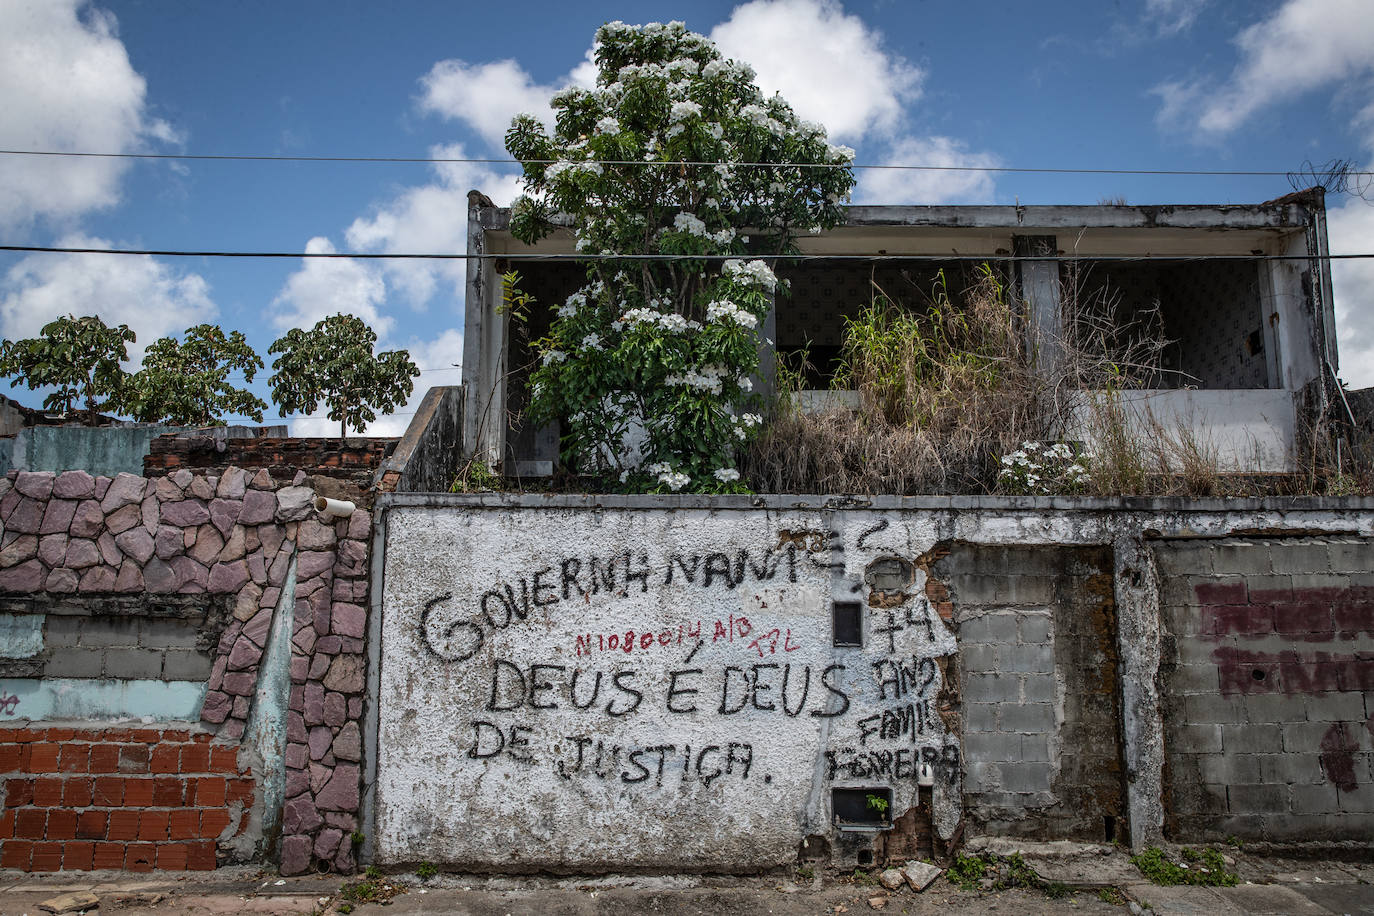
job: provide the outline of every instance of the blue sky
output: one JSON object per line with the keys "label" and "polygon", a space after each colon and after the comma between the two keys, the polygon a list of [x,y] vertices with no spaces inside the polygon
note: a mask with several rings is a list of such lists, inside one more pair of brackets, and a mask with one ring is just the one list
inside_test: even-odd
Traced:
{"label": "blue sky", "polygon": [[[330,156],[501,156],[500,134],[514,112],[539,109],[556,88],[588,78],[591,37],[601,22],[681,19],[755,67],[766,90],[780,90],[803,116],[826,124],[834,140],[856,147],[859,162],[1034,167],[1291,170],[1307,159],[1374,161],[1374,23],[1365,0],[1128,0],[1070,3],[759,0],[748,3],[492,3],[239,0],[233,3],[150,0],[0,0],[0,148],[118,152]],[[61,160],[0,156],[0,242],[15,244],[247,250],[462,251],[468,189],[477,186],[504,204],[517,191],[512,169],[489,165]],[[207,319],[244,332],[261,354],[286,329],[343,309],[361,315],[381,332],[383,347],[407,346],[425,372],[416,389],[458,381],[462,328],[462,262],[271,261],[0,254],[0,334],[29,337],[56,314],[93,312],[136,329],[140,345]],[[1132,203],[1251,203],[1287,193],[1285,178],[862,172],[856,201],[901,203],[1087,203],[1122,196]],[[1343,376],[1355,386],[1374,385],[1374,263],[1348,262],[1336,266]],[[1359,199],[1331,197],[1331,240],[1335,251],[1374,251],[1374,207]],[[296,418],[297,434],[329,434],[333,423]],[[405,408],[370,431],[392,434],[408,421]],[[40,398],[20,388],[10,394],[35,405]]]}

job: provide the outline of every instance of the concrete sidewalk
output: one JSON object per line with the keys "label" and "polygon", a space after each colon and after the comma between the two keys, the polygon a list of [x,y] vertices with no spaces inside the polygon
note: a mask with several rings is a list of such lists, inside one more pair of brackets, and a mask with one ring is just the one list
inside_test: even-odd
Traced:
{"label": "concrete sidewalk", "polygon": [[876,883],[876,875],[828,874],[806,881],[795,875],[732,877],[672,876],[617,876],[586,878],[438,876],[422,882],[414,873],[394,873],[369,883],[386,902],[359,902],[367,893],[367,877],[317,876],[287,879],[250,867],[195,874],[97,872],[38,875],[0,870],[0,916],[41,916],[40,904],[65,894],[90,893],[99,899],[98,914],[165,916],[169,914],[334,914],[424,914],[618,916],[646,913],[734,916],[738,914],[982,914],[1136,914],[1226,916],[1237,914],[1344,914],[1374,916],[1374,865],[1236,857],[1241,884],[1233,888],[1161,887],[1145,882],[1120,852],[1107,851],[1088,857],[1025,856],[1046,880],[1070,880],[1080,888],[1058,899],[1036,890],[963,891],[941,877],[921,895],[904,888],[891,893]]}

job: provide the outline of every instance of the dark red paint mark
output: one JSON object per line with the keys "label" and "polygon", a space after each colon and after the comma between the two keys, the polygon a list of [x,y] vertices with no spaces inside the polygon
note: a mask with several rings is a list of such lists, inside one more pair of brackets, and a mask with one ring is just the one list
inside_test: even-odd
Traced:
{"label": "dark red paint mark", "polygon": [[1278,652],[1255,652],[1224,646],[1213,650],[1212,657],[1218,667],[1221,693],[1225,695],[1282,693],[1286,695],[1308,695],[1342,691],[1361,691],[1374,690],[1374,655],[1286,650]]}
{"label": "dark red paint mark", "polygon": [[1201,607],[1201,635],[1215,637],[1233,635],[1254,638],[1276,634],[1303,641],[1330,641],[1338,639],[1353,639],[1362,634],[1374,636],[1374,587],[1362,586],[1347,588],[1318,587],[1302,589],[1275,589],[1247,591],[1243,584],[1200,584],[1194,588]]}
{"label": "dark red paint mark", "polygon": [[1320,743],[1321,750],[1320,761],[1327,778],[1341,791],[1352,792],[1359,788],[1355,775],[1355,755],[1360,748],[1346,723],[1335,723],[1327,730]]}

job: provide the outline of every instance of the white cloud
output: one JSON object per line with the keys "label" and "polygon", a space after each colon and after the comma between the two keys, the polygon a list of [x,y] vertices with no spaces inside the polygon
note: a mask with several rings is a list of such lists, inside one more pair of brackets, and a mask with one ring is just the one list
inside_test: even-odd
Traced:
{"label": "white cloud", "polygon": [[[117,34],[115,17],[80,0],[44,0],[28,3],[0,2],[0,95],[5,109],[0,119],[0,147],[11,149],[118,152],[136,150],[146,139],[175,140],[168,124],[149,117],[145,109],[145,80],[135,71]],[[81,214],[118,203],[120,179],[128,167],[127,160],[35,157],[8,157],[0,174],[0,234],[26,228],[39,219],[68,223]]]}
{"label": "white cloud", "polygon": [[[108,325],[126,324],[137,333],[137,342],[130,346],[131,365],[141,362],[143,349],[159,337],[179,334],[191,325],[213,320],[217,313],[206,282],[199,274],[178,272],[150,256],[39,253],[28,256],[10,268],[0,286],[0,329],[7,340],[38,336],[43,325],[63,315],[98,315]],[[111,243],[103,239],[70,234],[57,243],[64,247],[109,248]]]}
{"label": "white cloud", "polygon": [[[289,276],[271,307],[279,311],[271,318],[276,327],[283,329],[295,327],[308,329],[321,319],[340,312],[357,316],[367,323],[382,338],[394,322],[380,312],[379,306],[385,301],[385,285],[380,269],[366,262],[350,259],[306,258],[299,269]],[[304,251],[308,254],[332,254],[337,250],[326,237],[316,237],[309,240]]]}
{"label": "white cloud", "polygon": [[[428,341],[412,340],[405,345],[413,362],[424,371],[415,381],[415,387],[410,398],[391,415],[380,417],[366,428],[362,435],[373,436],[399,436],[404,434],[429,387],[460,384],[461,374],[455,367],[461,365],[463,334],[460,328],[450,328]],[[297,436],[337,436],[338,424],[324,416],[295,418],[291,422],[291,434]],[[378,349],[388,349],[380,344]]]}
{"label": "white cloud", "polygon": [[1145,0],[1144,19],[1146,23],[1152,25],[1160,37],[1169,37],[1188,30],[1209,0]]}
{"label": "white cloud", "polygon": [[[390,201],[373,209],[368,216],[356,218],[344,234],[349,245],[356,250],[372,252],[466,253],[467,192],[473,188],[484,192],[500,205],[508,205],[519,192],[519,175],[501,174],[479,163],[435,163],[436,182],[402,190]],[[380,262],[387,280],[417,308],[426,305],[441,287],[453,302],[462,302],[467,264],[461,260],[405,260]],[[435,158],[463,158],[466,152],[461,144],[431,148],[430,155]]]}
{"label": "white cloud", "polygon": [[494,148],[503,148],[505,133],[515,115],[526,111],[548,124],[552,122],[552,111],[548,104],[550,96],[559,87],[537,85],[518,62],[510,59],[482,64],[472,64],[456,59],[437,62],[421,80],[423,93],[418,103],[422,111],[466,122]]}
{"label": "white cloud", "polygon": [[[874,204],[904,204],[987,203],[993,199],[994,181],[991,173],[978,171],[934,171],[899,169],[866,169],[858,171],[859,179],[855,194],[855,202]],[[891,145],[881,164],[906,165],[995,167],[1000,164],[998,158],[991,154],[969,152],[964,143],[948,137],[936,136],[928,138],[908,137],[900,138]]]}
{"label": "white cloud", "polygon": [[1162,125],[1187,127],[1214,138],[1232,132],[1262,107],[1289,100],[1312,90],[1374,73],[1374,16],[1370,15],[1368,0],[1288,0],[1270,16],[1240,31],[1234,40],[1239,52],[1239,61],[1226,81],[1217,88],[1205,80],[1163,82],[1154,91],[1163,99],[1158,119]]}
{"label": "white cloud", "polygon": [[[1336,260],[1332,262],[1333,292],[1339,350],[1340,376],[1354,388],[1374,386],[1374,260]],[[1333,255],[1374,252],[1374,207],[1359,198],[1352,198],[1342,206],[1328,211],[1329,244]]]}
{"label": "white cloud", "polygon": [[757,72],[759,85],[767,95],[780,91],[801,117],[824,124],[833,137],[853,141],[870,134],[890,134],[903,122],[905,106],[919,97],[924,73],[920,68],[883,48],[882,34],[870,28],[857,16],[846,14],[835,0],[754,0],[736,8],[729,19],[714,28],[710,35],[725,56],[749,63]]}

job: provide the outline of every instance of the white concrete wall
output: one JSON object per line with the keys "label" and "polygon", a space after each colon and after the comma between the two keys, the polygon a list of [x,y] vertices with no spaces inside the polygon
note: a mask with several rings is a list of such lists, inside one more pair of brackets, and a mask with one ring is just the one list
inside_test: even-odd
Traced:
{"label": "white concrete wall", "polygon": [[[803,836],[831,833],[831,787],[891,787],[894,818],[916,803],[921,759],[934,763],[936,829],[947,837],[958,824],[958,739],[945,733],[933,701],[942,684],[938,657],[954,653],[954,637],[912,581],[907,602],[888,611],[867,607],[864,568],[879,555],[913,558],[936,539],[915,517],[898,524],[865,513],[680,511],[676,512],[496,512],[398,508],[389,512],[382,625],[375,833],[377,860],[386,863],[426,860],[484,867],[751,869],[794,861]],[[831,599],[861,603],[865,648],[832,646]]]}

